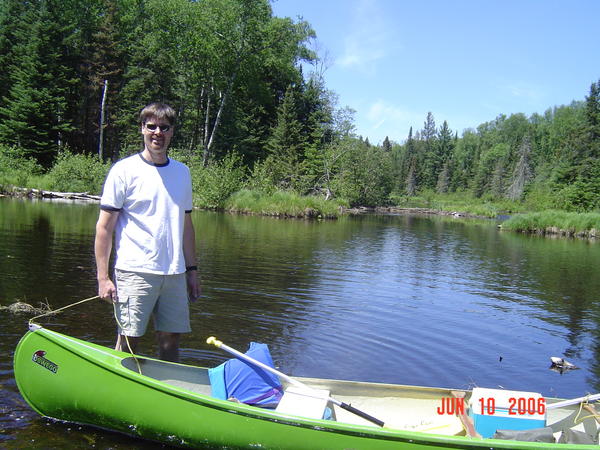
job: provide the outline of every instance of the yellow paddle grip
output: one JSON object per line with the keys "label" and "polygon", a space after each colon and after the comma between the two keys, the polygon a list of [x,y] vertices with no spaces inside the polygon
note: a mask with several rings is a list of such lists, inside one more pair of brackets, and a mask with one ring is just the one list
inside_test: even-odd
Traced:
{"label": "yellow paddle grip", "polygon": [[222,343],[222,341],[216,339],[216,337],[212,336],[207,339],[207,344],[212,344],[219,348],[221,347]]}

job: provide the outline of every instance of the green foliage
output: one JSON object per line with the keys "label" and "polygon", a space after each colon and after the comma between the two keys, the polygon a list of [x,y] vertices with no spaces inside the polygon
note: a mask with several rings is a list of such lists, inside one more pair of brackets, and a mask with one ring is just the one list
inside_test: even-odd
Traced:
{"label": "green foliage", "polygon": [[556,197],[554,204],[559,208],[566,211],[583,212],[600,209],[600,180],[585,180],[579,179],[572,184],[565,186],[555,193]]}
{"label": "green foliage", "polygon": [[332,151],[337,151],[339,155],[331,182],[331,190],[336,197],[344,199],[352,206],[375,206],[387,204],[393,185],[392,166],[391,155],[379,147],[373,147],[359,140],[345,139]]}
{"label": "green foliage", "polygon": [[301,190],[300,183],[303,172],[303,159],[306,142],[302,132],[302,125],[298,117],[298,110],[293,89],[289,87],[286,92],[277,114],[277,122],[272,130],[272,134],[267,143],[267,148],[270,153],[265,162],[270,167],[271,179],[274,185],[283,190]]}
{"label": "green foliage", "polygon": [[600,81],[591,84],[589,95],[586,98],[586,115],[585,138],[587,145],[587,156],[594,158],[600,157]]}
{"label": "green foliage", "polygon": [[555,195],[554,207],[568,211],[583,212],[600,209],[600,160],[593,158],[587,158],[578,165],[559,164],[553,172],[553,183],[552,188]]}
{"label": "green foliage", "polygon": [[476,170],[476,174],[473,185],[474,192],[477,196],[481,196],[487,192],[491,192],[497,197],[502,196],[503,183],[505,176],[505,166],[508,160],[510,151],[510,146],[505,143],[498,143],[480,156]]}
{"label": "green foliage", "polygon": [[178,110],[178,126],[173,145],[190,149],[201,148],[205,166],[210,158],[219,159],[232,150],[238,151],[248,165],[266,156],[265,145],[276,117],[276,109],[288,85],[297,86],[308,111],[323,109],[322,97],[303,96],[310,88],[304,84],[299,62],[315,60],[317,56],[305,45],[315,34],[307,22],[274,17],[268,0],[210,0],[199,2],[183,0],[44,0],[32,2],[6,0],[0,9],[0,62],[3,68],[0,74],[0,142],[22,146],[47,167],[62,147],[67,147],[76,153],[99,153],[100,107],[106,80],[106,116],[103,129],[103,154],[113,160],[121,157],[120,150],[140,142],[136,122],[138,111],[150,101],[166,101]]}
{"label": "green foliage", "polygon": [[19,16],[15,17],[8,39],[12,41],[11,59],[8,65],[6,77],[10,87],[0,107],[0,142],[22,146],[41,163],[48,166],[52,160],[64,136],[74,128],[71,122],[67,117],[72,86],[77,82],[75,70],[67,56],[73,51],[75,27],[64,14],[62,2],[55,0],[48,0],[29,4],[21,9]]}
{"label": "green foliage", "polygon": [[562,234],[572,235],[581,234],[592,234],[596,236],[600,230],[600,213],[577,213],[552,210],[548,211],[523,214],[513,216],[502,224],[502,229],[505,230],[522,232]]}
{"label": "green foliage", "polygon": [[405,195],[425,198],[427,190],[435,189],[439,194],[457,192],[471,192],[474,203],[502,203],[509,199],[525,208],[537,210],[549,207],[581,212],[600,209],[600,168],[600,138],[600,83],[593,83],[585,102],[574,102],[570,105],[549,109],[544,115],[534,114],[528,118],[524,114],[500,115],[495,120],[482,124],[475,130],[465,130],[462,137],[452,136],[446,123],[436,131],[433,115],[429,113],[421,131],[413,134],[411,129],[407,141],[393,149],[394,177],[394,200],[405,201]]}
{"label": "green foliage", "polygon": [[475,197],[468,191],[462,191],[442,194],[434,192],[433,190],[424,190],[417,196],[410,197],[406,196],[399,196],[395,194],[391,197],[395,205],[408,208],[424,208],[439,211],[457,213],[462,213],[491,218],[504,214],[509,214],[526,210],[520,202],[508,200],[494,200],[490,198],[483,199]]}
{"label": "green foliage", "polygon": [[538,183],[529,189],[522,202],[522,208],[527,211],[540,211],[558,208],[556,194],[548,183]]}
{"label": "green foliage", "polygon": [[321,197],[311,196],[301,196],[293,192],[278,191],[271,194],[267,194],[257,191],[244,189],[234,194],[226,203],[226,210],[245,213],[279,216],[294,217],[327,218],[333,218],[340,215],[340,207],[348,205],[342,201],[334,201],[326,200]]}
{"label": "green foliage", "polygon": [[263,194],[270,195],[277,191],[276,181],[273,179],[271,168],[272,162],[272,158],[268,158],[264,161],[260,161],[255,164],[252,170],[249,178],[246,183],[246,188],[254,192],[259,192]]}
{"label": "green foliage", "polygon": [[89,155],[89,156],[71,153],[67,150],[60,153],[55,163],[52,168],[46,175],[46,182],[49,189],[57,191],[76,192],[84,192],[97,195],[101,194],[104,181],[110,168],[110,164],[100,162],[97,157]]}
{"label": "green foliage", "polygon": [[[230,154],[221,161],[212,161],[205,167],[199,158],[191,158],[186,161],[181,161],[187,163],[190,168],[192,177],[193,194],[194,205],[201,208],[218,209],[222,209],[227,199],[235,192],[239,190],[243,187],[245,178],[245,168],[241,164],[241,160],[239,156],[235,154]],[[177,155],[170,154],[177,159]]]}
{"label": "green foliage", "polygon": [[33,178],[40,175],[44,169],[36,162],[34,158],[26,156],[26,151],[20,148],[0,144],[0,187],[7,189],[10,187],[34,187],[31,183]]}

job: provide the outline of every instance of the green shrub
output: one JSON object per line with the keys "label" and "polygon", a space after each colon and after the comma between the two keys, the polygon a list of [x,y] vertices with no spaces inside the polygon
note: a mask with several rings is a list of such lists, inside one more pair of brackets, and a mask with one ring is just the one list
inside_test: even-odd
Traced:
{"label": "green shrub", "polygon": [[217,162],[211,161],[207,167],[203,167],[200,158],[196,158],[187,162],[190,167],[192,175],[194,201],[194,205],[202,208],[219,209],[223,208],[226,200],[235,192],[239,190],[243,187],[245,179],[245,167],[241,165],[241,158],[235,154],[230,154],[221,161]]}
{"label": "green shrub", "polygon": [[600,197],[600,187],[598,184],[598,180],[590,181],[577,180],[570,185],[564,187],[556,192],[555,202],[555,206],[560,209],[573,212],[585,212],[597,209],[600,205],[599,199]]}
{"label": "green shrub", "polygon": [[170,148],[168,154],[169,158],[172,158],[187,165],[190,169],[194,166],[202,164],[201,156],[195,153],[188,150],[182,149]]}
{"label": "green shrub", "polygon": [[84,192],[94,194],[101,194],[103,184],[110,167],[110,163],[103,163],[98,160],[97,156],[91,155],[74,154],[68,151],[64,151],[59,154],[55,163],[46,176],[46,181],[48,189],[65,192]]}
{"label": "green shrub", "polygon": [[0,144],[0,186],[6,189],[13,186],[20,187],[37,187],[32,184],[33,180],[37,179],[43,173],[43,168],[32,158],[26,156],[26,152],[22,149],[18,147],[9,146]]}
{"label": "green shrub", "polygon": [[539,211],[553,209],[557,208],[556,193],[546,184],[534,185],[526,194],[522,204],[524,209],[530,211]]}
{"label": "green shrub", "polygon": [[265,160],[255,163],[249,178],[246,183],[246,188],[251,191],[257,191],[269,195],[274,193],[277,189],[275,182],[273,178],[270,163],[270,157]]}

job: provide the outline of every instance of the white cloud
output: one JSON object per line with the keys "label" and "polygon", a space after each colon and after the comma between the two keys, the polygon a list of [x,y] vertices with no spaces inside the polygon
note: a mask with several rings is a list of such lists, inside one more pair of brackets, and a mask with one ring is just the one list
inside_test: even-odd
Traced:
{"label": "white cloud", "polygon": [[426,117],[426,113],[407,110],[399,106],[389,103],[382,99],[378,99],[367,107],[365,114],[357,118],[357,126],[358,134],[368,137],[371,142],[375,144],[384,140],[386,136],[390,139],[397,142],[402,142],[407,138],[410,127],[412,126],[413,130],[418,129]]}
{"label": "white cloud", "polygon": [[529,101],[536,102],[543,98],[543,94],[539,86],[533,86],[530,84],[523,82],[516,82],[518,83],[509,84],[503,87],[512,97],[525,99]]}
{"label": "white cloud", "polygon": [[346,38],[344,53],[342,57],[337,62],[343,67],[352,67],[364,72],[368,72],[372,73],[374,68],[373,63],[381,59],[385,56],[385,51],[376,45],[370,45],[366,41],[361,39],[357,35],[353,35]]}
{"label": "white cloud", "polygon": [[343,68],[352,68],[371,75],[375,73],[375,63],[389,55],[389,43],[394,41],[389,34],[385,16],[377,0],[359,0],[354,3],[353,18],[348,27],[348,34],[344,36],[344,43],[343,54],[337,59],[337,63]]}

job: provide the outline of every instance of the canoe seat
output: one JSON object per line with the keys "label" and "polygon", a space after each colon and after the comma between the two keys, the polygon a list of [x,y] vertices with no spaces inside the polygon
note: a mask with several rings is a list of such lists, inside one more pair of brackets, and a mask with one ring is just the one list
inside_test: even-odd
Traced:
{"label": "canoe seat", "polygon": [[315,389],[306,390],[296,386],[289,386],[285,391],[276,409],[277,412],[296,415],[314,419],[323,419],[326,414],[330,394],[329,390]]}

